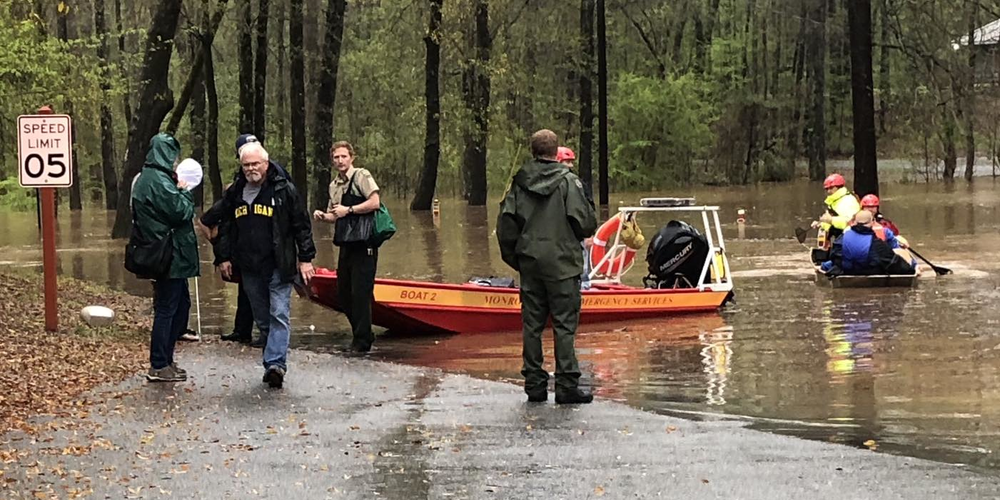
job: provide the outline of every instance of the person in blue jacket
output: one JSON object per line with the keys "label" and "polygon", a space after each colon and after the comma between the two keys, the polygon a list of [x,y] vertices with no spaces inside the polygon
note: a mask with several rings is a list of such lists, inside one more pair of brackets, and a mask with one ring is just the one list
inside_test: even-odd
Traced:
{"label": "person in blue jacket", "polygon": [[873,224],[873,217],[871,213],[866,211],[862,211],[855,215],[854,224],[834,241],[831,253],[831,260],[823,263],[822,270],[833,275],[841,274],[854,275],[911,274],[915,274],[914,268],[893,252],[891,247],[877,236],[872,228]]}

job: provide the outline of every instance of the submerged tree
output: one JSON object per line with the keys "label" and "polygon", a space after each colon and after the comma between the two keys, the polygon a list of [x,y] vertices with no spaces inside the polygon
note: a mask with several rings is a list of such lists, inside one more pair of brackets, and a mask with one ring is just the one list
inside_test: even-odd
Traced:
{"label": "submerged tree", "polygon": [[442,12],[443,0],[430,0],[430,12],[427,32],[424,39],[426,49],[425,68],[425,136],[423,154],[423,166],[419,175],[416,192],[410,206],[411,210],[431,210],[437,181],[441,145],[440,128],[441,115],[440,82],[439,84]]}
{"label": "submerged tree", "polygon": [[851,86],[852,94],[855,177],[854,192],[861,196],[868,194],[879,194],[876,149],[875,116],[872,68],[872,38],[871,5],[870,0],[852,0],[847,3],[850,43],[851,67]]}

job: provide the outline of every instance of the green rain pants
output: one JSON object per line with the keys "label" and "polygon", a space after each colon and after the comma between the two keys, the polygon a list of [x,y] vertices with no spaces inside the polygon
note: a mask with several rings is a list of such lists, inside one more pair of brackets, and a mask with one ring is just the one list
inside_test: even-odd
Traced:
{"label": "green rain pants", "polygon": [[542,334],[551,315],[554,333],[556,393],[576,389],[581,374],[575,351],[575,335],[579,321],[581,307],[580,276],[557,281],[547,281],[521,274],[520,294],[523,328],[523,363],[522,374],[525,378],[525,392],[530,394],[539,392],[547,389],[548,374],[543,368]]}

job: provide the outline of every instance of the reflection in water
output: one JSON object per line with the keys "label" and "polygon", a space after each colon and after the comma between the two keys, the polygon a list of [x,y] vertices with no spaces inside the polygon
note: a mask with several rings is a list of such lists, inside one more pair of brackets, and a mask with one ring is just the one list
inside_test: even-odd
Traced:
{"label": "reflection in water", "polygon": [[486,207],[465,207],[465,218],[463,230],[466,242],[466,273],[470,276],[489,276],[493,274],[493,266],[490,252],[490,248],[494,243],[491,237],[492,230]]}
{"label": "reflection in water", "polygon": [[700,332],[699,339],[703,346],[701,353],[703,368],[706,378],[706,403],[711,406],[720,406],[726,404],[725,394],[727,379],[733,353],[732,347],[733,329],[727,326],[718,328],[714,330]]}
{"label": "reflection in water", "polygon": [[[584,380],[600,396],[653,411],[690,415],[720,413],[749,417],[757,427],[781,433],[853,444],[875,439],[880,450],[993,467],[1000,465],[994,457],[1000,449],[1000,308],[1000,235],[998,183],[980,178],[971,187],[948,191],[937,185],[884,185],[883,209],[927,258],[957,270],[954,276],[921,278],[916,289],[833,290],[813,284],[805,251],[793,238],[792,229],[822,211],[822,188],[816,183],[697,189],[656,195],[693,195],[702,203],[719,204],[736,281],[736,303],[721,313],[589,327],[576,337]],[[512,276],[501,261],[492,233],[497,204],[493,200],[484,208],[469,208],[459,199],[442,199],[440,216],[406,211],[402,200],[388,200],[400,232],[380,250],[379,276],[461,283],[474,275]],[[443,337],[382,336],[374,357],[520,383],[521,337],[517,332],[499,335],[459,335]],[[89,209],[77,214],[64,209],[59,216],[59,261],[71,274],[142,295],[152,295],[148,282],[136,280],[122,268],[124,242],[107,238],[114,214]],[[351,334],[343,316],[294,297],[292,308],[293,346],[320,350],[344,344]],[[202,310],[206,334],[228,333],[235,309],[236,287],[224,285],[211,268],[211,249],[202,241]],[[33,214],[0,213],[2,261],[37,268],[42,256]],[[318,267],[334,267],[336,253],[326,229],[317,230]],[[642,230],[651,235],[671,216],[644,213]],[[737,239],[736,208],[747,208],[746,239]],[[551,334],[546,336],[546,358],[552,367]],[[613,198],[632,204],[644,194]],[[625,278],[636,284],[642,272]]]}
{"label": "reflection in water", "polygon": [[424,252],[426,260],[427,268],[430,272],[430,274],[415,279],[422,279],[438,282],[442,281],[444,276],[444,257],[439,238],[440,224],[435,224],[432,218],[437,220],[438,216],[433,215],[429,212],[424,211],[414,213],[413,217],[419,223],[414,229],[420,232],[424,243]]}

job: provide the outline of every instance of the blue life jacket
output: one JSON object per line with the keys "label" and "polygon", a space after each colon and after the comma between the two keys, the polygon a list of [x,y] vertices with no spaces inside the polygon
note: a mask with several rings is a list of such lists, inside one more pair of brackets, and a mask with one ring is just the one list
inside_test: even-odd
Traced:
{"label": "blue life jacket", "polygon": [[843,233],[841,244],[842,245],[841,266],[844,272],[849,274],[867,271],[879,265],[878,256],[871,252],[873,240],[877,238],[872,229],[865,226],[853,226]]}

